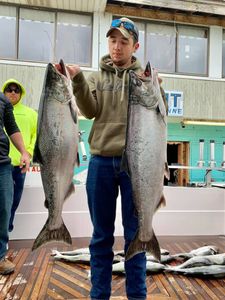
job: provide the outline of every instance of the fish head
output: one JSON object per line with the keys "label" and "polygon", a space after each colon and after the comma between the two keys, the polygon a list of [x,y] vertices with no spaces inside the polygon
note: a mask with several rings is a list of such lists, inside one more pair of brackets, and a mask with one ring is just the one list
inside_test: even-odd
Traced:
{"label": "fish head", "polygon": [[47,64],[46,75],[46,81],[45,92],[47,96],[53,97],[58,101],[64,103],[64,102],[68,102],[73,98],[72,85],[70,77],[68,72],[62,59],[59,64],[60,68],[59,69],[55,67],[52,63]]}
{"label": "fish head", "polygon": [[139,104],[149,109],[153,109],[157,107],[159,101],[160,93],[160,89],[156,88],[153,83],[150,77],[149,76],[145,76],[145,74],[138,74],[133,71],[129,71],[129,89],[130,101],[134,104]]}

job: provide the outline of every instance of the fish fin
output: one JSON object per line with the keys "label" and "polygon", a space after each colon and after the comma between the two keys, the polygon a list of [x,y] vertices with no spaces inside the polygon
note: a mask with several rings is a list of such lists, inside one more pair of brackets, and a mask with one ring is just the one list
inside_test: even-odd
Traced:
{"label": "fish fin", "polygon": [[122,157],[120,166],[120,170],[121,172],[124,171],[130,176],[129,168],[128,166],[128,162],[126,154],[126,153],[124,150]]}
{"label": "fish fin", "polygon": [[62,224],[59,228],[51,230],[48,229],[48,219],[46,223],[39,234],[35,240],[33,244],[32,251],[48,243],[58,241],[66,243],[70,245],[72,244],[72,240],[69,232],[64,223],[62,223]]}
{"label": "fish fin", "polygon": [[80,157],[78,151],[77,154],[77,158],[76,163],[79,168],[80,165]]}
{"label": "fish fin", "polygon": [[164,175],[168,181],[170,178],[170,173],[169,169],[168,164],[169,163],[165,162],[165,166]]}
{"label": "fish fin", "polygon": [[74,193],[75,190],[74,185],[75,184],[71,183],[65,197],[64,202],[68,197],[69,199],[69,196],[73,193]]}
{"label": "fish fin", "polygon": [[166,206],[166,201],[164,195],[163,193],[160,199],[160,201],[156,208],[156,212],[159,208],[164,207]]}
{"label": "fish fin", "polygon": [[35,145],[35,146],[33,154],[33,158],[32,159],[33,163],[38,163],[43,164],[43,161],[40,150],[38,146],[38,140],[37,138]]}
{"label": "fish fin", "polygon": [[44,204],[45,208],[49,209],[47,208],[49,208],[49,203],[47,199],[45,199]]}
{"label": "fish fin", "polygon": [[77,112],[74,108],[71,102],[71,100],[69,104],[70,107],[71,115],[74,122],[76,125],[78,123]]}
{"label": "fish fin", "polygon": [[145,252],[149,252],[160,262],[161,255],[160,250],[159,244],[154,232],[153,230],[153,234],[152,237],[149,242],[144,242],[138,239],[138,231],[136,234],[134,239],[130,244],[126,253],[125,258],[126,261],[130,259],[135,255],[139,253]]}

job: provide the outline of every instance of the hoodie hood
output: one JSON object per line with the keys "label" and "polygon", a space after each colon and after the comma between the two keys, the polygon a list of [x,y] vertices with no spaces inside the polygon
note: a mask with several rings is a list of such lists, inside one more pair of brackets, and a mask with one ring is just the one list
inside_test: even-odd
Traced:
{"label": "hoodie hood", "polygon": [[[113,66],[113,64],[112,59],[111,59],[109,54],[104,56],[103,56],[100,62],[100,67],[102,70],[109,71],[115,73],[116,73],[116,70],[120,70],[122,71],[125,69]],[[136,57],[132,56],[132,64],[127,68],[126,69],[127,71],[132,70],[134,71],[139,69],[139,70],[141,69],[141,65],[139,61],[138,61]]]}
{"label": "hoodie hood", "polygon": [[9,79],[3,83],[2,89],[1,89],[4,94],[4,91],[8,86],[9,85],[12,83],[14,83],[18,86],[20,87],[21,91],[21,97],[19,101],[21,101],[21,99],[25,96],[26,92],[25,88],[23,86],[20,82],[15,79],[11,78],[12,79]]}
{"label": "hoodie hood", "polygon": [[132,57],[130,66],[126,68],[120,68],[114,65],[112,59],[111,59],[109,54],[104,56],[103,56],[100,62],[100,67],[102,71],[104,71],[111,72],[116,74],[116,78],[114,83],[113,97],[112,102],[113,107],[115,104],[115,90],[117,86],[116,81],[118,80],[117,78],[122,78],[122,87],[120,101],[122,102],[124,98],[125,94],[125,88],[126,78],[126,74],[128,74],[130,70],[136,71],[140,71],[141,67],[141,65],[139,61],[133,56]]}

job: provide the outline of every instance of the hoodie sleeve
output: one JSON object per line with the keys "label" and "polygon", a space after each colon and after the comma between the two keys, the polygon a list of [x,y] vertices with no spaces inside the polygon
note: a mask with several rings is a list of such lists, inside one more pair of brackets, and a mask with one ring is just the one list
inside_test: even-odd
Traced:
{"label": "hoodie sleeve", "polygon": [[6,131],[8,135],[9,136],[10,136],[15,133],[20,131],[16,123],[13,112],[13,107],[10,102],[6,103],[6,107],[4,117],[4,126]]}
{"label": "hoodie sleeve", "polygon": [[88,82],[87,81],[84,76],[82,71],[74,77],[72,81],[73,85],[73,92],[76,98],[77,105],[81,112],[86,118],[91,119],[95,117],[97,110],[97,102],[95,86],[95,80],[94,76],[90,76]]}
{"label": "hoodie sleeve", "polygon": [[28,151],[32,158],[33,154],[33,153],[35,145],[37,134],[37,115],[36,111],[33,111],[32,118],[32,126],[30,139],[30,143],[26,150]]}

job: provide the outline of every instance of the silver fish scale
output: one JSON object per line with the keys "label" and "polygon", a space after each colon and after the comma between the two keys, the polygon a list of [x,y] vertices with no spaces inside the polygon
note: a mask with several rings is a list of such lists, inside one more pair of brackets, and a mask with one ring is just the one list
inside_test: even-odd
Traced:
{"label": "silver fish scale", "polygon": [[51,226],[58,225],[62,220],[61,216],[62,206],[64,202],[65,196],[73,179],[74,167],[77,155],[76,156],[77,151],[78,135],[78,129],[71,116],[69,104],[65,105],[62,104],[56,100],[46,99],[46,104],[45,111],[43,115],[43,126],[40,133],[40,138],[43,142],[40,144],[40,148],[44,161],[44,165],[41,165],[41,175],[46,197],[48,199],[50,208],[49,212],[51,219]]}
{"label": "silver fish scale", "polygon": [[39,109],[38,132],[38,149],[41,157],[41,161],[40,165],[42,181],[46,199],[45,204],[48,209],[48,220],[34,243],[34,249],[38,247],[42,244],[52,240],[60,240],[68,242],[71,238],[63,222],[62,215],[62,210],[64,202],[74,189],[73,183],[74,167],[77,159],[78,145],[78,124],[75,123],[74,116],[76,117],[77,111],[75,99],[73,95],[71,81],[66,76],[59,74],[51,64],[49,64],[46,71],[46,76]]}
{"label": "silver fish scale", "polygon": [[135,85],[135,73],[131,73],[130,80],[130,91],[128,119],[128,125],[126,147],[126,152],[131,179],[135,206],[138,212],[139,226],[139,239],[142,241],[149,241],[153,235],[152,224],[153,216],[163,193],[163,182],[166,159],[166,137],[165,110],[161,113],[156,109],[163,100],[160,93],[159,86],[153,86],[152,81],[146,81],[141,84]]}

